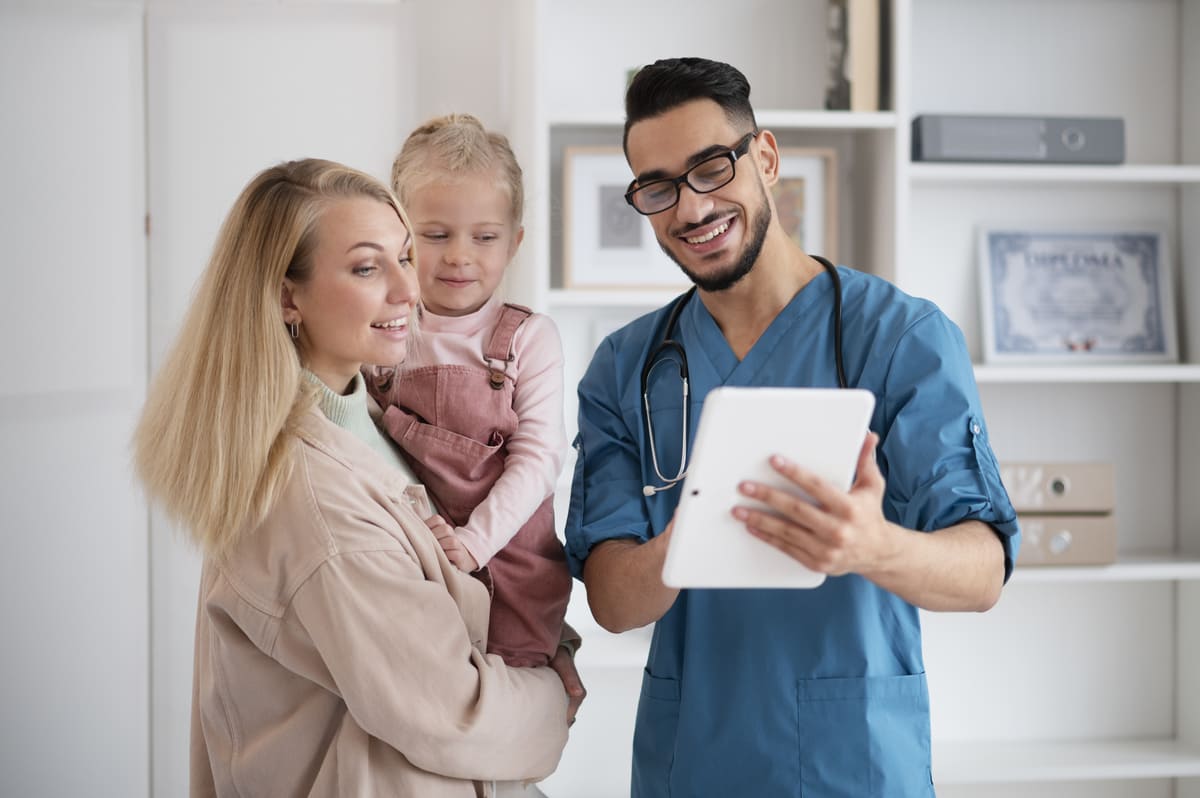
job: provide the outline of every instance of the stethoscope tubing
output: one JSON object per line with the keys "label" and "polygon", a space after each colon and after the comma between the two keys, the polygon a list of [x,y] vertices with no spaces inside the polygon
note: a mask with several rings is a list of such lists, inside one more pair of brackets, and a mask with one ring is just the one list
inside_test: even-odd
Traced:
{"label": "stethoscope tubing", "polygon": [[[648,497],[674,486],[686,477],[689,412],[689,377],[687,355],[683,345],[673,338],[682,310],[695,294],[697,288],[693,286],[675,299],[668,315],[662,339],[647,355],[641,371],[640,385],[653,470],[661,486],[644,485],[643,494]],[[674,353],[677,357],[669,359],[676,363],[681,378],[683,402],[682,407],[681,456],[679,469],[674,477],[667,477],[661,471],[657,456],[648,392],[649,377],[654,368],[669,360],[662,355]],[[842,334],[842,296],[841,281],[835,265],[824,257],[813,255],[830,276],[834,286],[834,307],[832,315],[836,369],[839,388],[847,388],[848,384],[844,364]]]}

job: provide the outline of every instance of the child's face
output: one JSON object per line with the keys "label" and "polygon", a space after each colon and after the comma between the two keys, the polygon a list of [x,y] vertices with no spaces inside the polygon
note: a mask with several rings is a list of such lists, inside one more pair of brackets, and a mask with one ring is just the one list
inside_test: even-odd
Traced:
{"label": "child's face", "polygon": [[513,224],[510,199],[496,175],[488,173],[444,179],[438,177],[410,192],[406,209],[414,228],[422,303],[428,311],[441,316],[460,316],[474,312],[484,305],[496,289],[523,236],[523,228]]}

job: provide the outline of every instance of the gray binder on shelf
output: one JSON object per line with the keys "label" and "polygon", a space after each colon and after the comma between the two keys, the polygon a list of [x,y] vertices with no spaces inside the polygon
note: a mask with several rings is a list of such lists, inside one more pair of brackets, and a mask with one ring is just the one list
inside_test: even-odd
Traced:
{"label": "gray binder on shelf", "polygon": [[984,115],[930,115],[918,115],[912,122],[912,161],[1113,164],[1123,163],[1125,157],[1124,124],[1122,119],[1105,117],[1063,117]]}

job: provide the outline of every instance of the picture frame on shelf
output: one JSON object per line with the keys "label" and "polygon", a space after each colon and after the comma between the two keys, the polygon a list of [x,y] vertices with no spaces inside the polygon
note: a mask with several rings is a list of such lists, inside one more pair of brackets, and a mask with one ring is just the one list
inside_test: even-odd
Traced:
{"label": "picture frame on shelf", "polygon": [[837,263],[837,157],[834,148],[808,148],[782,147],[780,151],[780,164],[779,179],[772,188],[778,219],[793,240],[807,253],[822,255],[833,262]]}
{"label": "picture frame on shelf", "polygon": [[983,226],[979,232],[979,256],[983,359],[989,363],[1160,363],[1177,361],[1177,332],[1175,327],[1172,271],[1167,249],[1167,237],[1159,227],[1134,225],[1105,228],[1034,228]]}
{"label": "picture frame on shelf", "polygon": [[570,146],[563,149],[563,287],[567,289],[636,290],[685,288],[690,283],[677,265],[661,250],[648,219],[629,206],[624,196],[632,177],[621,147],[593,146]]}

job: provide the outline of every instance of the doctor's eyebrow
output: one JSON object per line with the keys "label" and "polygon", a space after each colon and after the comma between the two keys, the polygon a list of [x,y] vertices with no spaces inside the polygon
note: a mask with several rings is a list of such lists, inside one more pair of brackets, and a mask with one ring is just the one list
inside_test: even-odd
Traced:
{"label": "doctor's eyebrow", "polygon": [[[685,171],[695,165],[716,155],[729,151],[729,147],[717,144],[713,144],[690,156],[685,163]],[[635,177],[635,182],[640,185],[657,180],[675,177],[676,175],[670,174],[661,169],[645,171]]]}

